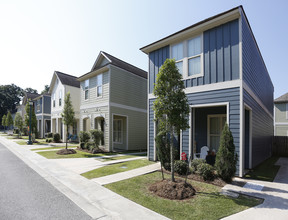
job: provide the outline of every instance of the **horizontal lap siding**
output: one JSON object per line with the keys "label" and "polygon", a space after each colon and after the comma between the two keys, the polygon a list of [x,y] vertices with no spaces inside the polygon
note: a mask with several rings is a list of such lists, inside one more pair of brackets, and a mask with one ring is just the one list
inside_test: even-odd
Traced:
{"label": "horizontal lap siding", "polygon": [[148,156],[149,160],[154,160],[154,118],[153,103],[155,99],[150,99],[149,102],[149,120],[148,122],[149,132],[148,136],[149,134],[149,154]]}
{"label": "horizontal lap siding", "polygon": [[266,107],[273,116],[273,96],[274,88],[269,76],[269,74],[266,68],[265,64],[259,51],[256,43],[254,40],[253,35],[248,25],[246,20],[243,15],[242,19],[242,51],[243,73],[243,80],[250,88]]}
{"label": "horizontal lap siding", "polygon": [[[190,94],[187,94],[189,105],[210,104],[214,103],[229,102],[229,126],[232,133],[234,139],[235,149],[238,156],[240,155],[239,151],[240,141],[239,137],[240,135],[240,88],[232,88],[230,89],[226,89],[214,91],[210,91]],[[187,154],[189,151],[189,131],[187,130],[182,132],[182,148]],[[237,165],[237,170],[239,170],[239,161]]]}
{"label": "horizontal lap siding", "polygon": [[260,163],[264,160],[271,156],[272,143],[273,129],[273,120],[262,108],[248,93],[245,89],[243,93],[244,102],[252,108],[252,163],[252,167],[254,167]]}

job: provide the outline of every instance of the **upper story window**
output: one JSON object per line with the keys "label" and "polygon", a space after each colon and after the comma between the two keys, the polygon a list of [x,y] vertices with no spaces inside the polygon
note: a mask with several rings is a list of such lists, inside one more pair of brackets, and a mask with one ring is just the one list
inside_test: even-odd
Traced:
{"label": "upper story window", "polygon": [[99,74],[98,76],[97,74],[97,97],[101,97],[102,96],[102,92],[103,78],[103,74]]}
{"label": "upper story window", "polygon": [[59,106],[63,105],[62,104],[62,90],[60,90],[59,93]]}
{"label": "upper story window", "polygon": [[53,93],[53,107],[57,106],[56,105],[56,95],[57,94]]}
{"label": "upper story window", "polygon": [[203,50],[202,35],[200,35],[182,42],[171,46],[171,58],[174,58],[175,60],[180,73],[182,74],[183,78],[192,78],[196,77],[203,76],[203,57]]}
{"label": "upper story window", "polygon": [[89,94],[89,79],[85,80],[84,95],[84,99],[87,100],[88,100]]}
{"label": "upper story window", "polygon": [[37,102],[37,112],[41,111],[40,110],[40,106],[41,102],[39,101],[42,99],[38,99]]}
{"label": "upper story window", "polygon": [[177,44],[172,46],[171,50],[172,58],[174,58],[176,62],[176,66],[178,67],[180,73],[183,75],[183,61],[184,55],[183,51],[184,53],[183,47],[184,49],[183,45],[183,42]]}

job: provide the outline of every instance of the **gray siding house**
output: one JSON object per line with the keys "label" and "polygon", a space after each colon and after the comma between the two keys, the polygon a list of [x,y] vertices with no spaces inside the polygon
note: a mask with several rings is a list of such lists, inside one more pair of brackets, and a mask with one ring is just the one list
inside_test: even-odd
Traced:
{"label": "gray siding house", "polygon": [[88,131],[92,129],[98,129],[104,131],[104,138],[101,142],[102,147],[109,151],[122,150],[146,149],[147,145],[147,72],[144,71],[115,57],[103,51],[99,54],[90,72],[78,78],[80,82],[80,131]]}
{"label": "gray siding house", "polygon": [[277,136],[288,136],[288,93],[285,94],[274,100],[274,135]]}
{"label": "gray siding house", "polygon": [[148,91],[148,156],[150,160],[156,160],[155,136],[157,131],[156,123],[154,122],[153,103],[155,99],[153,92],[155,80],[160,67],[167,58],[174,58],[179,70],[182,74],[190,107],[190,129],[183,131],[178,139],[179,150],[190,155],[200,152],[201,147],[207,146],[212,150],[218,150],[221,132],[224,124],[228,123],[233,135],[236,152],[238,156],[237,175],[243,176],[246,169],[252,168],[270,156],[272,143],[273,129],[273,98],[274,88],[256,41],[242,6],[240,6],[209,18],[146,46],[140,49],[149,56]]}
{"label": "gray siding house", "polygon": [[39,133],[39,137],[42,138],[44,138],[47,133],[51,132],[51,98],[50,94],[43,94],[33,99],[34,105],[34,110],[36,115],[37,121],[37,129]]}

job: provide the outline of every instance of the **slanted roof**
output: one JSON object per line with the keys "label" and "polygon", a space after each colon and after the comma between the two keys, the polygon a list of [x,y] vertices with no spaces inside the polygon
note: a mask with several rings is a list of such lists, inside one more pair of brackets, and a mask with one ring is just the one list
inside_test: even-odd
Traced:
{"label": "slanted roof", "polygon": [[287,93],[283,95],[274,100],[274,103],[283,103],[288,102],[288,93]]}
{"label": "slanted roof", "polygon": [[80,83],[81,82],[77,81],[77,77],[70,75],[57,71],[55,71],[55,75],[56,73],[59,79],[63,85],[67,85],[80,88]]}
{"label": "slanted roof", "polygon": [[[78,80],[81,81],[85,79],[89,75],[90,78],[91,73],[101,69],[106,69],[104,68],[111,64],[127,71],[131,73],[141,77],[147,79],[147,72],[122,60],[111,55],[101,50],[90,72],[87,73],[79,77]],[[103,57],[108,61],[103,65],[99,65],[100,62]]]}
{"label": "slanted roof", "polygon": [[30,100],[31,100],[31,101],[41,95],[37,94],[38,93],[31,93],[25,92],[25,95],[22,100],[22,104],[20,105],[26,105],[27,101]]}

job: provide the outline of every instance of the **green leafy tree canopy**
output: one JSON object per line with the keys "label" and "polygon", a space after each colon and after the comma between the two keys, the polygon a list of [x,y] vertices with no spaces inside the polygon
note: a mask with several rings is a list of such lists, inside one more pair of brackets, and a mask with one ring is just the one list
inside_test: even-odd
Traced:
{"label": "green leafy tree canopy", "polygon": [[21,135],[23,128],[23,119],[20,113],[18,111],[15,116],[14,122],[14,126],[18,128],[19,130],[20,135]]}
{"label": "green leafy tree canopy", "polygon": [[[31,114],[31,128],[32,133],[36,134],[37,132],[37,120],[36,115],[34,110],[34,106],[32,106],[31,109],[32,109]],[[25,124],[28,128],[29,124],[30,110],[29,101],[28,101],[25,107],[25,109],[26,113],[24,117],[25,123]]]}
{"label": "green leafy tree canopy", "polygon": [[70,92],[69,92],[65,95],[64,104],[64,108],[62,114],[61,112],[62,119],[63,117],[63,122],[66,126],[66,148],[67,150],[68,136],[69,126],[73,126],[73,124],[75,121],[75,114],[71,99]]}
{"label": "green leafy tree canopy", "polygon": [[7,126],[9,127],[13,125],[13,118],[10,111],[8,111],[8,113],[6,117],[6,126]]}
{"label": "green leafy tree canopy", "polygon": [[170,144],[171,166],[171,173],[172,181],[175,181],[174,174],[174,142],[173,137],[174,133],[180,134],[180,130],[184,130],[189,128],[188,120],[189,110],[189,106],[187,98],[184,91],[184,84],[182,80],[182,76],[179,72],[174,59],[167,59],[162,66],[157,76],[156,83],[153,92],[157,99],[154,102],[154,111],[156,120],[162,120],[164,115],[165,116],[168,129],[170,132]]}

